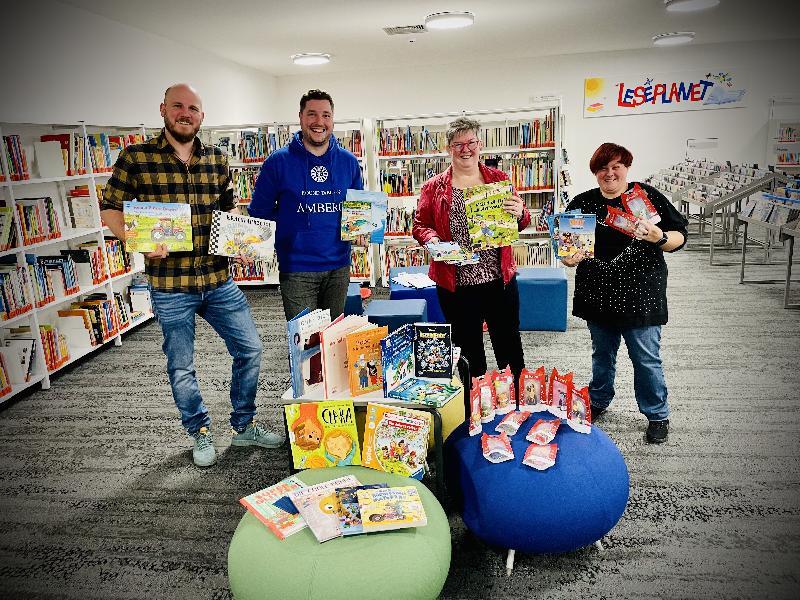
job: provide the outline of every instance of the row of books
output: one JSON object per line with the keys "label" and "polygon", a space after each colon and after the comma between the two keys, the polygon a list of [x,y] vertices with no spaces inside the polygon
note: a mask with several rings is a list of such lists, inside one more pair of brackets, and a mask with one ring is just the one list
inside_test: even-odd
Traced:
{"label": "row of books", "polygon": [[28,293],[28,269],[14,264],[0,265],[0,319],[5,320],[11,319],[32,310],[33,304]]}
{"label": "row of books", "polygon": [[511,176],[511,180],[516,190],[521,191],[554,188],[554,177],[553,158],[549,156],[540,156],[534,157],[515,157],[503,159],[501,168]]}
{"label": "row of books", "polygon": [[[5,154],[9,170],[9,176],[12,181],[26,180],[30,178],[30,174],[26,154],[21,144],[19,135],[8,135],[3,137],[2,150]],[[0,181],[5,181],[5,176],[0,172]]]}
{"label": "row of books", "polygon": [[554,126],[555,118],[555,109],[551,109],[545,117],[503,126],[491,127],[484,127],[480,133],[484,148],[503,147],[537,148],[544,147],[555,147],[555,130]]}
{"label": "row of books", "polygon": [[59,220],[53,200],[49,197],[40,198],[24,198],[16,199],[15,203],[24,245],[28,245],[59,238],[62,234]]}
{"label": "row of books", "polygon": [[416,202],[411,206],[394,206],[390,205],[387,210],[386,225],[385,236],[409,236],[412,234],[414,218],[416,211]]}
{"label": "row of books", "polygon": [[379,170],[379,182],[381,189],[391,196],[407,196],[417,194],[422,184],[435,175],[444,171],[449,167],[449,160],[442,158],[407,159],[389,162]]}
{"label": "row of books", "polygon": [[800,152],[790,150],[781,148],[777,152],[777,162],[781,165],[796,165],[800,164]]}
{"label": "row of books", "polygon": [[234,196],[239,203],[250,203],[255,185],[259,172],[257,169],[248,167],[249,168],[232,168],[231,173],[232,183],[234,191]]}
{"label": "row of books", "polygon": [[372,260],[369,247],[360,246],[353,243],[350,250],[350,277],[357,278],[363,278],[367,279],[371,278],[372,272]]}
{"label": "row of books", "polygon": [[[95,228],[97,225],[97,211],[99,211],[98,205],[91,199],[89,190],[87,185],[80,185],[68,191],[66,201],[66,213],[65,217],[72,228]],[[98,199],[102,198],[103,190],[106,184],[96,184],[96,195]]]}
{"label": "row of books", "polygon": [[[129,145],[144,142],[144,135],[140,133],[122,134],[92,133],[85,136],[78,132],[42,135],[39,142],[34,143],[40,177],[55,177],[67,175],[79,175],[91,172],[97,173],[110,172],[121,150]],[[60,164],[54,156],[58,155],[59,147],[61,158]]]}
{"label": "row of books", "polygon": [[784,225],[800,218],[800,189],[786,188],[780,188],[774,193],[763,192],[749,196],[742,205],[740,215],[774,225]]}
{"label": "row of books", "polygon": [[415,241],[411,244],[405,245],[386,245],[383,247],[384,261],[384,281],[388,281],[389,269],[397,267],[403,267],[420,266],[429,264],[429,257],[427,252],[424,247],[420,246]]}
{"label": "row of books", "polygon": [[350,151],[357,157],[363,157],[363,144],[362,135],[360,130],[348,130],[341,136],[337,136],[337,139],[340,145]]}
{"label": "row of books", "polygon": [[798,135],[800,132],[797,127],[788,125],[778,127],[777,138],[777,142],[787,142],[796,143],[798,140]]}
{"label": "row of books", "polygon": [[384,127],[379,123],[376,129],[379,148],[379,155],[385,156],[417,154],[429,154],[443,152],[447,146],[446,131],[432,131],[426,126]]}
{"label": "row of books", "polygon": [[14,218],[14,210],[9,206],[0,206],[0,251],[5,251],[17,246],[17,233]]}
{"label": "row of books", "polygon": [[36,354],[36,339],[32,337],[24,337],[12,334],[0,342],[0,397],[11,391],[10,386],[22,384],[29,382],[37,371]]}

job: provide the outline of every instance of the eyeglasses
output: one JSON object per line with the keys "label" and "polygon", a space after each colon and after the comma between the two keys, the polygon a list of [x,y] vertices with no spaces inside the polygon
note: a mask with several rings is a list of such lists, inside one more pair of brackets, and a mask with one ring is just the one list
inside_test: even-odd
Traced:
{"label": "eyeglasses", "polygon": [[479,143],[479,139],[474,139],[468,142],[460,142],[451,144],[450,146],[454,151],[459,152],[463,151],[465,148],[471,151],[476,149]]}

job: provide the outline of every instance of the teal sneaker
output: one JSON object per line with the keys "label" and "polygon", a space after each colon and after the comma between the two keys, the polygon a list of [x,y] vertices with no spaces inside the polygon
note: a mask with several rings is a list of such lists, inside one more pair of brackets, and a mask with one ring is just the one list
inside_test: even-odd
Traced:
{"label": "teal sneaker", "polygon": [[230,445],[237,446],[250,446],[254,445],[270,449],[278,448],[283,445],[285,439],[281,436],[270,432],[253,420],[240,434],[235,431]]}
{"label": "teal sneaker", "polygon": [[199,431],[191,435],[194,439],[195,443],[193,451],[193,460],[195,464],[200,467],[207,467],[216,463],[216,452],[211,434],[207,427],[202,427]]}

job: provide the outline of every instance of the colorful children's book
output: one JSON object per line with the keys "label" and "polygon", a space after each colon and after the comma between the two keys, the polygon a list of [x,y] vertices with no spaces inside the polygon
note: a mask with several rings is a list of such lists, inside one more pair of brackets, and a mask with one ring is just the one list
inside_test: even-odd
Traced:
{"label": "colorful children's book", "polygon": [[341,536],[337,507],[337,501],[335,492],[336,488],[359,486],[360,482],[354,475],[348,475],[290,492],[289,497],[303,518],[320,543]]}
{"label": "colorful children's book", "polygon": [[399,407],[368,403],[366,411],[362,457],[362,466],[421,480],[424,474],[432,417],[430,413]]}
{"label": "colorful children's book", "polygon": [[464,249],[457,242],[443,242],[431,242],[424,245],[432,260],[437,261],[463,261],[472,257],[473,253]]}
{"label": "colorful children's book", "polygon": [[323,385],[322,357],[320,351],[320,331],[331,323],[330,309],[318,309],[311,311],[304,309],[295,317],[287,322],[287,334],[289,353],[289,363],[293,397],[298,398],[307,393],[322,391]]}
{"label": "colorful children's book", "polygon": [[362,190],[348,189],[346,193],[346,198],[342,204],[341,227],[341,239],[345,241],[351,241],[361,236],[370,235],[370,243],[383,243],[388,203],[387,193]]}
{"label": "colorful children's book", "polygon": [[447,323],[414,323],[414,362],[415,376],[421,378],[453,378],[453,359],[451,335],[451,325]]}
{"label": "colorful children's book", "polygon": [[191,208],[189,204],[181,203],[170,203],[126,201],[123,203],[124,223],[126,235],[126,249],[131,252],[152,252],[161,244],[165,245],[170,252],[189,251],[193,250]]}
{"label": "colorful children's book", "polygon": [[387,335],[381,342],[381,354],[384,396],[388,397],[390,392],[394,389],[404,380],[414,375],[414,327],[410,324],[405,324]]}
{"label": "colorful children's book", "polygon": [[339,519],[339,528],[343,536],[355,535],[363,533],[360,508],[358,502],[357,491],[361,489],[367,489],[386,488],[389,484],[383,483],[351,487],[340,487],[335,490],[337,502],[337,511]]}
{"label": "colorful children's book", "polygon": [[361,512],[363,532],[366,533],[412,527],[418,527],[427,525],[427,517],[420,497],[417,488],[412,486],[357,490],[358,500]]}
{"label": "colorful children's book", "polygon": [[467,188],[464,192],[465,206],[468,229],[473,250],[483,250],[507,246],[519,238],[517,219],[510,213],[503,209],[503,201],[513,196],[513,188],[509,179],[498,182],[483,184]]}
{"label": "colorful children's book", "polygon": [[324,397],[330,399],[343,395],[349,395],[349,379],[346,338],[347,334],[368,325],[367,317],[360,315],[350,315],[346,316],[340,315],[338,318],[320,332],[320,341],[323,377]]}
{"label": "colorful children's book", "polygon": [[274,253],[275,222],[257,218],[220,211],[213,211],[209,250],[210,254],[220,255],[229,257],[244,256],[254,260],[269,260]]}
{"label": "colorful children's book", "polygon": [[383,385],[382,376],[381,347],[380,342],[388,333],[388,327],[370,324],[346,335],[348,369],[349,373],[350,391],[351,396],[359,396],[373,391],[382,389]]}
{"label": "colorful children's book", "polygon": [[559,220],[559,234],[557,240],[557,257],[570,257],[580,251],[584,252],[587,257],[594,257],[594,252],[596,221],[596,214],[561,214]]}
{"label": "colorful children's book", "polygon": [[301,469],[356,465],[361,465],[361,456],[355,420],[355,412],[352,400],[333,400],[335,401],[309,402],[288,405],[284,407],[294,468]]}
{"label": "colorful children's book", "polygon": [[408,402],[424,404],[437,407],[441,407],[458,394],[461,389],[460,387],[449,383],[441,383],[428,380],[412,377],[406,379],[389,393],[389,397]]}
{"label": "colorful children's book", "polygon": [[290,476],[274,485],[268,487],[240,499],[240,503],[257,518],[270,528],[277,537],[282,540],[305,527],[306,523],[299,514],[291,514],[273,505],[274,501],[296,490],[307,487],[304,483],[294,476]]}

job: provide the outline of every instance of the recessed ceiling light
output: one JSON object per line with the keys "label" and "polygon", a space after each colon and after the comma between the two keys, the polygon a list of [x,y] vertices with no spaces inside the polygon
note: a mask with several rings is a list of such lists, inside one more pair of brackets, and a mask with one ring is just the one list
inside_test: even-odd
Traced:
{"label": "recessed ceiling light", "polygon": [[688,12],[701,10],[717,6],[720,2],[720,0],[663,0],[667,11],[672,12]]}
{"label": "recessed ceiling light", "polygon": [[473,25],[475,17],[473,13],[469,12],[440,12],[428,15],[425,19],[425,28],[430,30],[435,29],[451,29],[467,27]]}
{"label": "recessed ceiling light", "polygon": [[669,46],[685,44],[691,42],[695,37],[695,32],[670,32],[666,33],[663,33],[653,36],[653,44],[657,46]]}
{"label": "recessed ceiling light", "polygon": [[291,56],[291,59],[294,64],[306,66],[326,64],[326,63],[330,62],[331,55],[326,53],[299,53]]}

